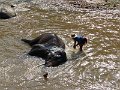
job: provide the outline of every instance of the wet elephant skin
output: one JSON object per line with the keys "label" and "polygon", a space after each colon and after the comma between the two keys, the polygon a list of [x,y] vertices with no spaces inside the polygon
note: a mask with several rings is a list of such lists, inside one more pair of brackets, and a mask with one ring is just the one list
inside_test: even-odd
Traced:
{"label": "wet elephant skin", "polygon": [[32,40],[22,39],[23,42],[24,40],[24,42],[29,44],[32,48],[29,52],[28,54],[32,56],[40,57],[44,59],[45,61],[45,66],[49,67],[51,66],[55,67],[53,66],[58,66],[66,62],[67,61],[67,57],[65,51],[65,45],[62,39],[57,36],[56,34],[46,33],[44,34],[43,34],[36,38]]}

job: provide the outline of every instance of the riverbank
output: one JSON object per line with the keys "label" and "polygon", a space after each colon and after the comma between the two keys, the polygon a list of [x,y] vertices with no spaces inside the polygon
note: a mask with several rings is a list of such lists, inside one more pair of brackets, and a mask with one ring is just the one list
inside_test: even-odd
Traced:
{"label": "riverbank", "polygon": [[94,9],[103,9],[101,10],[106,9],[119,9],[120,11],[120,1],[118,0],[67,0],[68,3],[75,7],[80,8]]}
{"label": "riverbank", "polygon": [[19,0],[15,1],[17,0],[5,1],[6,0],[1,0],[0,3],[15,4],[26,3],[24,2],[28,3],[39,4],[41,6],[42,4],[43,8],[45,5],[45,8],[50,7],[52,7],[53,5],[54,8],[58,7],[62,8],[60,7],[65,7],[71,5],[69,6],[73,6],[79,8],[94,9],[103,9],[101,10],[106,9],[119,9],[120,11],[120,0]]}

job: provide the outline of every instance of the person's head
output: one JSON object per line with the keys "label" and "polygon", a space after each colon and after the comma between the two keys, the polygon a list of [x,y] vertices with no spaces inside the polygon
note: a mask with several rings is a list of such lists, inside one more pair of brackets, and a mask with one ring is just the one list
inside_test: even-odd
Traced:
{"label": "person's head", "polygon": [[71,34],[71,37],[74,38],[75,36],[75,34]]}

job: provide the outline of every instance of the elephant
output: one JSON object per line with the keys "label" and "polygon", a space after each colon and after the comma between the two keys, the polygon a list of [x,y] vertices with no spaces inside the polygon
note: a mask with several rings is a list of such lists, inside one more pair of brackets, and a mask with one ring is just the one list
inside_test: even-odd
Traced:
{"label": "elephant", "polygon": [[53,33],[45,33],[43,34],[42,34],[34,39],[33,40],[21,39],[22,41],[30,45],[32,49],[28,52],[28,55],[39,57],[43,59],[44,61],[45,59],[45,64],[43,64],[47,67],[55,67],[60,65],[66,62],[67,60],[67,58],[65,50],[65,44],[62,39],[55,34]]}

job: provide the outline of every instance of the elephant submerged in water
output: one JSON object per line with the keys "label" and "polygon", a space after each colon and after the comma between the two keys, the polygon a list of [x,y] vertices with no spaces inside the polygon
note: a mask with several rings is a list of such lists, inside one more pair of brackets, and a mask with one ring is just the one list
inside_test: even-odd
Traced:
{"label": "elephant submerged in water", "polygon": [[43,58],[45,60],[45,64],[44,65],[48,67],[52,66],[53,67],[58,66],[66,62],[67,60],[67,58],[65,50],[65,45],[62,39],[60,38],[55,34],[50,33],[46,33],[44,34],[43,34],[36,38],[32,40],[22,39],[21,40],[30,45],[32,48],[29,52],[28,54],[32,56],[35,56]]}

